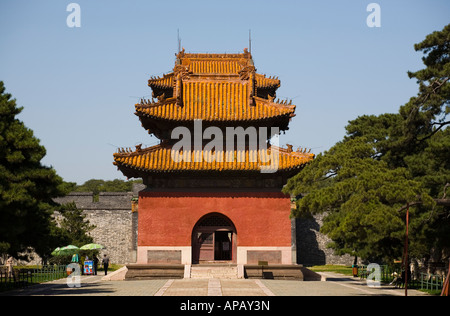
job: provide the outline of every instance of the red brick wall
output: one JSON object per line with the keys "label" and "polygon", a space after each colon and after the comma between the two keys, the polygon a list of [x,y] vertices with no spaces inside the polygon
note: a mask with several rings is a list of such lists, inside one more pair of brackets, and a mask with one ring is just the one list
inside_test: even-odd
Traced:
{"label": "red brick wall", "polygon": [[291,246],[290,198],[280,192],[246,192],[232,193],[228,192],[210,193],[203,193],[193,192],[187,193],[141,192],[139,196],[138,233],[138,246],[191,246],[191,237],[194,226],[201,217],[209,213],[217,212],[226,215],[233,223],[237,231],[237,246]]}

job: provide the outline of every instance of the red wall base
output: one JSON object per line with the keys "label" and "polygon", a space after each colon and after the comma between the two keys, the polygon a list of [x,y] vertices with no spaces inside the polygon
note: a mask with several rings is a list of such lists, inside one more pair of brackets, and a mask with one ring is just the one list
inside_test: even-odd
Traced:
{"label": "red wall base", "polygon": [[191,246],[193,229],[200,218],[209,213],[220,213],[228,217],[235,226],[237,238],[236,245],[240,247],[291,247],[290,197],[278,192],[158,192],[144,191],[139,193],[138,238],[138,246]]}

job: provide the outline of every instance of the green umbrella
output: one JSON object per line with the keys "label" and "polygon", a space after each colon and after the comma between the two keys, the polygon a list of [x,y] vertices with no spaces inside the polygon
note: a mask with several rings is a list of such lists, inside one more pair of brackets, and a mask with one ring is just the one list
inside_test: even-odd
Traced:
{"label": "green umbrella", "polygon": [[104,246],[100,244],[91,243],[89,244],[84,245],[79,249],[84,250],[91,250],[102,249],[106,248]]}
{"label": "green umbrella", "polygon": [[59,247],[57,247],[51,254],[51,255],[56,256],[58,256],[60,253],[61,248]]}
{"label": "green umbrella", "polygon": [[72,245],[68,245],[60,249],[60,254],[65,255],[73,254],[77,252],[78,252],[79,248],[76,246]]}
{"label": "green umbrella", "polygon": [[69,245],[61,248],[59,247],[54,250],[51,254],[54,256],[58,256],[71,255],[77,252],[78,252],[79,248],[73,245]]}

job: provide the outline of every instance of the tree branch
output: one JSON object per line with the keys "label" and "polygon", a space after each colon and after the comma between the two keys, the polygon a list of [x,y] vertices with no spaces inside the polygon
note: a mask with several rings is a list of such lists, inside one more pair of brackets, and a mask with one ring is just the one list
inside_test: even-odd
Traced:
{"label": "tree branch", "polygon": [[435,201],[437,205],[444,206],[450,206],[450,199],[434,199],[434,201]]}
{"label": "tree branch", "polygon": [[[431,94],[436,94],[437,90],[439,90],[450,78],[450,77],[447,78],[441,82],[437,79],[428,86],[427,88],[432,88],[433,92],[429,92],[423,95],[417,100],[419,104],[420,103],[425,103],[428,98]],[[431,87],[435,84],[438,84],[433,88]],[[423,99],[423,101],[420,100]]]}
{"label": "tree branch", "polygon": [[[450,199],[447,199],[446,196],[446,191],[449,186],[450,188],[450,183],[447,183],[444,187],[443,197],[440,199],[433,199],[436,203],[437,205],[442,206],[450,206]],[[416,201],[408,203],[402,207],[397,211],[400,212],[406,209],[410,206],[413,206],[424,203],[421,201]]]}
{"label": "tree branch", "polygon": [[[433,90],[426,93],[425,93],[418,98],[416,99],[415,103],[416,107],[412,109],[418,112],[420,110],[421,106],[425,104],[427,100],[432,94],[436,94],[439,89],[446,83],[450,80],[450,77],[446,77],[442,82],[437,79],[428,85],[427,90],[429,89]],[[439,131],[440,129],[446,125],[450,124],[450,122],[444,122],[440,123],[436,122],[437,123],[432,123],[432,125],[439,125],[439,127],[430,134],[419,140],[417,141],[421,142],[429,138]]]}
{"label": "tree branch", "polygon": [[408,203],[400,208],[398,211],[399,212],[400,212],[408,208],[408,207],[424,203],[421,201],[416,201],[414,202]]}
{"label": "tree branch", "polygon": [[421,142],[431,137],[435,134],[443,127],[446,125],[450,124],[450,121],[446,121],[448,122],[437,123],[439,122],[432,123],[432,125],[441,125],[431,133],[425,137],[421,139],[417,140],[420,142]]}

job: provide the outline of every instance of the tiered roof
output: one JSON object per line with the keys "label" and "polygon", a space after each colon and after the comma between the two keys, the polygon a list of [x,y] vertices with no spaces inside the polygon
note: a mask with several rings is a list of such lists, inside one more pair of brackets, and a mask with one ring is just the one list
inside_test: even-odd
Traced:
{"label": "tiered roof", "polygon": [[[185,172],[247,172],[260,171],[262,166],[268,165],[253,157],[256,153],[247,149],[231,153],[236,157],[243,158],[230,162],[217,160],[211,163],[206,158],[201,162],[173,161],[169,131],[178,126],[185,126],[192,128],[193,121],[199,119],[206,123],[204,126],[243,126],[266,127],[277,126],[281,130],[287,130],[289,122],[294,115],[295,106],[285,101],[275,101],[276,91],[280,85],[280,79],[256,73],[251,54],[246,50],[239,54],[195,54],[185,53],[184,49],[178,53],[173,71],[160,77],[152,77],[147,83],[153,90],[152,100],[143,100],[135,106],[135,113],[140,119],[143,127],[163,140],[162,144],[145,149],[137,147],[136,151],[120,151],[114,155],[114,163],[124,174],[132,176],[138,174]],[[279,148],[277,152],[278,156],[278,171],[283,172],[292,172],[301,168],[315,156],[312,154]],[[195,161],[195,157],[201,156],[206,157],[206,153],[192,151],[190,161]],[[224,152],[215,154],[224,156]]]}
{"label": "tiered roof", "polygon": [[[241,150],[213,152],[215,153],[193,150],[175,154],[180,154],[180,162],[176,159],[171,147],[163,145],[157,145],[142,150],[139,145],[134,152],[126,151],[114,154],[115,162],[113,163],[122,170],[126,168],[148,173],[168,173],[189,171],[204,172],[245,171],[253,171],[260,172],[262,166],[269,167],[271,162],[276,158],[278,163],[277,169],[283,172],[287,171],[300,170],[305,164],[313,159],[314,155],[310,153],[303,152],[299,150],[295,152],[291,150],[272,146],[266,151],[261,152],[256,150]],[[264,154],[271,158],[266,162],[261,161]],[[211,155],[215,155],[214,159]]]}
{"label": "tiered roof", "polygon": [[[247,96],[247,87],[239,84],[190,83],[185,83],[183,91],[184,106],[178,106],[175,98],[166,99],[165,101],[151,104],[139,104],[135,106],[137,116],[163,120],[174,121],[191,121],[195,119],[201,119],[205,121],[253,121],[273,119],[284,117],[288,119],[294,116],[295,106],[268,102],[269,101],[256,97],[254,105],[250,105]],[[198,95],[202,96],[200,99]]]}
{"label": "tiered roof", "polygon": [[[135,105],[136,115],[140,117],[143,126],[151,133],[155,133],[159,137],[158,130],[164,127],[164,122],[174,122],[191,121],[195,119],[201,119],[208,122],[224,122],[233,123],[266,121],[268,126],[278,126],[283,130],[287,129],[288,123],[295,114],[295,105],[289,104],[285,101],[275,101],[276,91],[280,85],[279,79],[256,73],[250,53],[246,50],[241,54],[188,54],[183,51],[177,55],[176,64],[172,72],[161,77],[153,77],[147,82],[153,91],[153,98],[149,100],[143,100]],[[159,126],[155,130],[155,122],[159,122]]]}
{"label": "tiered roof", "polygon": [[[171,73],[165,74],[161,77],[153,77],[148,80],[148,86],[154,89],[166,89],[171,90],[174,86],[174,74],[172,71]],[[270,77],[266,77],[266,75],[256,74],[256,84],[257,88],[269,88],[276,89],[280,87],[281,83],[279,79]],[[197,75],[202,74],[212,74],[215,72],[208,72],[204,73],[196,73]],[[239,73],[227,73],[229,74],[237,74]],[[190,66],[188,72],[191,68]]]}

